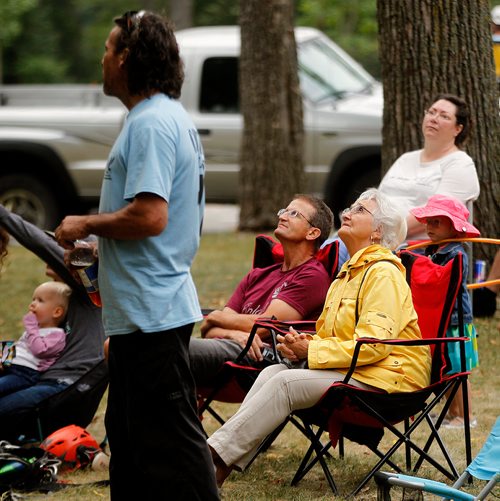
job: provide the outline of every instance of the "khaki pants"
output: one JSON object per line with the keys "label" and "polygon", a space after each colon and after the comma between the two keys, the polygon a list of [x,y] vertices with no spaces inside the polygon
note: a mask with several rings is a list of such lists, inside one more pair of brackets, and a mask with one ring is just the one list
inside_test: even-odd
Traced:
{"label": "khaki pants", "polygon": [[[244,469],[251,460],[262,441],[284,421],[292,411],[311,407],[317,403],[328,388],[333,382],[342,381],[346,375],[332,370],[290,369],[282,364],[270,366],[263,370],[247,395],[237,413],[208,439],[208,443],[219,455],[226,465]],[[350,384],[367,389],[374,389],[351,378]]]}

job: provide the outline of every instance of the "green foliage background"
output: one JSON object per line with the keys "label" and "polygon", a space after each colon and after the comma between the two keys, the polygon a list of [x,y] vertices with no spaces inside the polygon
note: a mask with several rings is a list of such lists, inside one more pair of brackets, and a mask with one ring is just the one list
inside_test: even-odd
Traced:
{"label": "green foliage background", "polygon": [[[3,83],[93,83],[101,81],[100,62],[105,41],[114,17],[128,10],[150,9],[169,15],[169,3],[177,0],[64,0],[1,0],[0,5],[0,57],[3,49]],[[377,0],[296,0],[296,25],[313,26],[324,32],[357,60],[376,78],[380,78],[376,10]],[[239,1],[235,0],[193,0],[192,22],[194,26],[238,24]],[[491,7],[500,4],[500,0],[491,0]]]}
{"label": "green foliage background", "polygon": [[[0,47],[3,46],[3,83],[84,83],[101,82],[100,62],[105,41],[114,17],[128,10],[149,9],[169,14],[168,2],[164,0],[64,0],[2,0],[0,7],[0,16],[2,23],[0,30]],[[296,4],[296,24],[317,27],[326,33],[356,59],[375,76],[379,75],[376,11],[376,0],[298,0]],[[193,0],[193,26],[238,24],[238,0]]]}

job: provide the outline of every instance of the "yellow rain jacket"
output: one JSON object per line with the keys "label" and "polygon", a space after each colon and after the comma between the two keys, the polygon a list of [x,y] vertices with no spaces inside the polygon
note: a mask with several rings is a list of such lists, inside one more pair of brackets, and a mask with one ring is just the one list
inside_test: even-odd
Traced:
{"label": "yellow rain jacket", "polygon": [[[330,285],[323,311],[316,324],[317,333],[308,344],[308,364],[310,369],[333,369],[346,373],[352,359],[357,337],[369,337],[383,339],[420,339],[421,335],[417,322],[417,315],[413,306],[410,289],[405,279],[405,269],[400,260],[386,248],[379,245],[372,245],[359,251],[343,265],[337,279]],[[421,389],[430,383],[431,358],[428,346],[394,346],[378,344],[364,344],[360,351],[356,369],[352,378],[388,392],[407,392]],[[359,319],[357,325],[354,318],[357,300]]]}

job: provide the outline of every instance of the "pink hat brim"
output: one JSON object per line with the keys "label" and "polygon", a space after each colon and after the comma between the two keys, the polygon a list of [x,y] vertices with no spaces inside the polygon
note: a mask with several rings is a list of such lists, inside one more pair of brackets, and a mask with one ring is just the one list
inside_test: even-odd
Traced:
{"label": "pink hat brim", "polygon": [[425,223],[425,219],[430,217],[443,216],[451,220],[454,228],[460,235],[461,237],[468,238],[480,237],[480,231],[467,221],[464,221],[454,216],[442,208],[439,208],[431,206],[424,206],[411,209],[410,212],[420,223]]}

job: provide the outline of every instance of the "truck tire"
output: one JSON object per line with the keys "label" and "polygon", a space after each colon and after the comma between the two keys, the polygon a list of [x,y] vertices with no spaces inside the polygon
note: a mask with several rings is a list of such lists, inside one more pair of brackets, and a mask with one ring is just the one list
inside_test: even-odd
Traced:
{"label": "truck tire", "polygon": [[0,203],[9,210],[21,216],[28,221],[43,229],[54,229],[59,221],[59,212],[57,202],[52,192],[36,178],[27,174],[19,174],[17,175],[8,175],[0,178]]}

